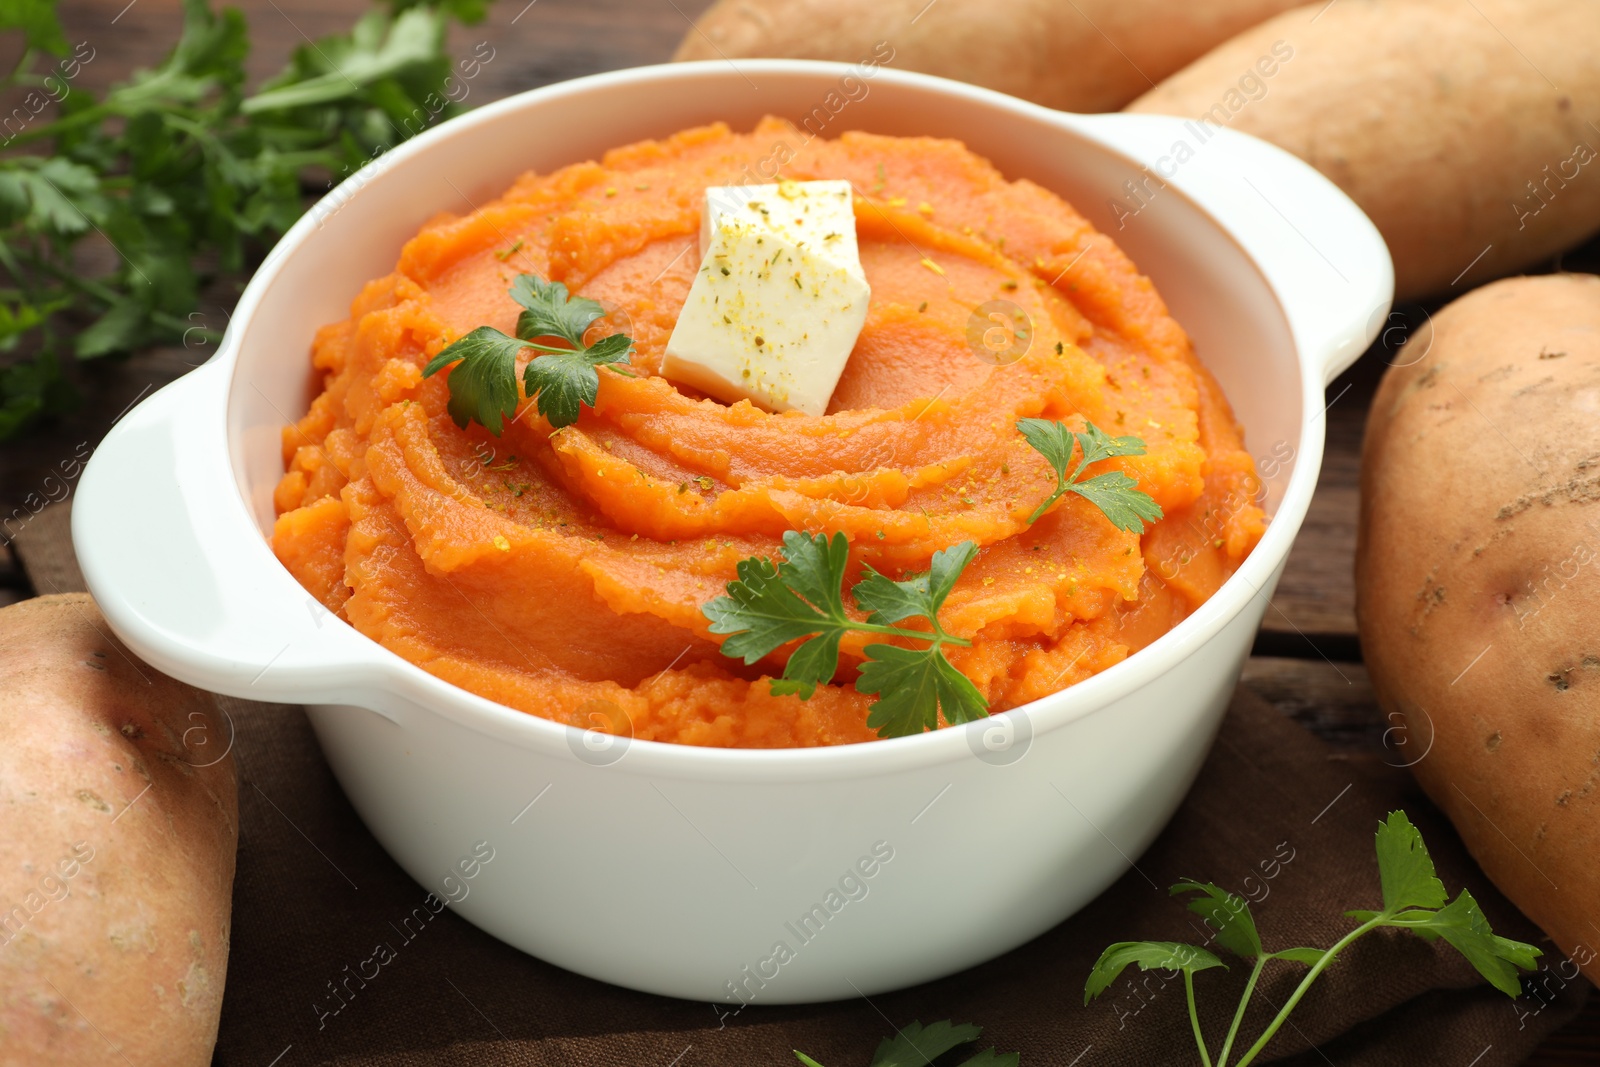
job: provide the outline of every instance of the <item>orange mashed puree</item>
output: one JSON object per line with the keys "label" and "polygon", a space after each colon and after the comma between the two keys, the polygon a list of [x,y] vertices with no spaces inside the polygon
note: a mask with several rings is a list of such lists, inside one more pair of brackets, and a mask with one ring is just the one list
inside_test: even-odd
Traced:
{"label": "orange mashed puree", "polygon": [[[526,713],[646,739],[711,746],[792,747],[868,741],[867,696],[852,687],[864,640],[845,640],[838,677],[807,701],[768,692],[786,649],[752,668],[722,655],[700,607],[723,592],[744,557],[777,555],[784,530],[843,531],[851,541],[852,585],[863,563],[895,576],[927,568],[932,552],[970,538],[982,548],[940,613],[947,629],[973,643],[946,652],[999,712],[1049,694],[1117,663],[1182,621],[1235,570],[1265,529],[1254,466],[1226,400],[1154,289],[1116,245],[1055,194],[1026,181],[1011,182],[957,141],[850,134],[824,142],[771,118],[741,136],[718,124],[624,147],[547,175],[524,174],[503,197],[466,216],[440,215],[405,246],[394,272],[365,286],[346,320],[320,329],[311,352],[324,386],[306,416],[283,433],[287,472],[276,490],[275,554],[308,591],[361,632],[442,679]],[[706,400],[654,375],[699,263],[696,242],[705,187],[771,180],[775,151],[784,179],[847,178],[854,184],[861,259],[873,292],[866,322],[825,417]],[[422,366],[445,345],[481,324],[513,332],[518,309],[506,289],[522,271],[554,279],[614,310],[607,321],[636,340],[635,379],[603,370],[597,404],[570,427],[554,432],[526,400],[498,439],[475,423],[458,430],[447,413],[447,373],[423,379]],[[1120,531],[1075,493],[1030,527],[1028,515],[1054,489],[1054,475],[1013,426],[1020,417],[1046,417],[1144,438],[1149,454],[1095,466],[1130,473],[1166,512],[1141,535]],[[1014,302],[1034,327],[1025,356],[1004,365],[978,357],[967,336],[974,308],[995,299]]]}

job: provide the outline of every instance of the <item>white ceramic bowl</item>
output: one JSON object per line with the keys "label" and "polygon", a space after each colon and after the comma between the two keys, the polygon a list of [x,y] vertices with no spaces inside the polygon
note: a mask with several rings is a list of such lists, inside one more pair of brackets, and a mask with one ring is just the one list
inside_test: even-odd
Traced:
{"label": "white ceramic bowl", "polygon": [[[351,178],[284,237],[243,294],[216,357],[126,415],[95,453],[80,484],[72,535],[89,586],[119,637],[157,668],[200,687],[261,700],[306,704],[325,754],[355,808],[395,860],[471,922],[529,953],[580,973],[644,991],[716,1001],[809,1002],[901,988],[988,960],[1058,924],[1113,882],[1166,824],[1202,763],[1311,496],[1323,452],[1323,386],[1367,346],[1392,299],[1392,263],[1374,226],[1333,185],[1287,153],[1245,136],[1154,116],[1064,114],[945,79],[808,62],[744,61],[640,68],[553,85],[486,106],[399,147]],[[719,119],[741,130],[764,114],[826,117],[825,137],[847,129],[960,138],[1011,178],[1029,178],[1069,199],[1148,272],[1224,387],[1261,463],[1273,523],[1245,565],[1199,611],[1122,665],[992,721],[901,739],[818,750],[736,751],[614,740],[511,710],[435,679],[324,612],[277,562],[268,545],[281,427],[304,412],[313,386],[307,350],[316,327],[343,318],[362,283],[391,270],[403,241],[438,210],[466,211],[501,192],[517,174],[597,157],[604,149]]]}

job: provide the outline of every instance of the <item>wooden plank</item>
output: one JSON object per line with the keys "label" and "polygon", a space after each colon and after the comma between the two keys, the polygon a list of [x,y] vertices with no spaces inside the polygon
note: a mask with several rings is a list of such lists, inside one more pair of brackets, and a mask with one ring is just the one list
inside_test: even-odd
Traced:
{"label": "wooden plank", "polygon": [[[1325,456],[1316,491],[1263,624],[1266,633],[1309,635],[1314,642],[1318,635],[1355,637],[1353,566],[1359,502],[1359,458],[1367,410],[1390,353],[1376,345],[1327,389]],[[1340,642],[1321,642],[1325,645],[1340,646]]]}
{"label": "wooden plank", "polygon": [[1343,747],[1380,750],[1385,724],[1375,703],[1364,666],[1359,663],[1329,663],[1318,660],[1255,656],[1247,660],[1240,683],[1326,741]]}

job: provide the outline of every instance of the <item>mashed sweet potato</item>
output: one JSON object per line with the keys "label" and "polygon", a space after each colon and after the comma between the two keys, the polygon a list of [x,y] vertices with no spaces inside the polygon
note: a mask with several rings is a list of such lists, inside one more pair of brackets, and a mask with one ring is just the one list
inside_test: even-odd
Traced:
{"label": "mashed sweet potato", "polygon": [[[721,593],[743,557],[776,554],[784,530],[844,531],[853,559],[894,575],[926,568],[932,552],[969,538],[982,547],[940,615],[947,629],[973,643],[948,652],[998,711],[1041,697],[1109,667],[1163,634],[1210,596],[1255,545],[1265,527],[1254,469],[1226,400],[1153,288],[1121,251],[1057,196],[1027,181],[1011,182],[956,141],[859,135],[813,141],[771,118],[744,136],[717,125],[625,147],[547,175],[526,174],[501,198],[464,217],[439,216],[406,245],[394,273],[366,285],[347,320],[321,329],[312,349],[324,390],[283,439],[287,471],[276,492],[275,553],[312,595],[368,636],[441,678],[506,705],[572,725],[626,731],[639,738],[713,746],[792,747],[867,741],[867,697],[851,685],[863,642],[846,640],[839,678],[807,701],[768,693],[782,661],[749,668],[722,655],[700,607]],[[867,320],[826,416],[778,415],[698,397],[653,374],[699,263],[695,240],[706,186],[771,181],[779,164],[783,178],[852,180],[862,261],[873,292]],[[526,400],[502,437],[451,422],[445,373],[424,380],[421,367],[446,344],[481,324],[512,331],[518,310],[506,288],[521,271],[552,278],[614,310],[606,321],[636,339],[635,379],[602,371],[598,402],[572,426],[554,432]],[[1149,454],[1098,465],[1129,472],[1166,513],[1141,536],[1119,530],[1074,493],[1031,527],[1026,519],[1055,486],[1051,469],[1014,428],[1018,417],[1054,418],[1145,438]],[[1026,355],[1004,363],[968,341],[973,310],[991,300],[1012,301],[1032,325]]]}

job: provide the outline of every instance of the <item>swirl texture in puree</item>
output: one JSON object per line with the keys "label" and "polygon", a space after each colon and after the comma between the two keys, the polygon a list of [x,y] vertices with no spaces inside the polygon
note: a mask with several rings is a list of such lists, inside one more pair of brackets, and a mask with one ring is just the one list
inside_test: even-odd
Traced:
{"label": "swirl texture in puree", "polygon": [[[514,708],[584,728],[595,725],[641,738],[709,746],[790,747],[868,741],[867,696],[852,688],[863,640],[846,638],[838,677],[807,701],[767,691],[784,651],[753,668],[723,656],[699,607],[723,592],[741,558],[777,555],[784,530],[843,531],[851,542],[852,584],[862,563],[896,576],[927,568],[932,552],[970,538],[982,548],[940,613],[949,631],[973,643],[947,652],[999,712],[1053,692],[1115,664],[1171,628],[1211,595],[1256,544],[1265,526],[1253,463],[1225,398],[1147,278],[1063,199],[1027,181],[1010,182],[957,141],[850,134],[822,141],[771,118],[741,136],[719,124],[616,149],[601,159],[519,179],[503,197],[464,217],[438,216],[405,246],[394,273],[365,285],[346,320],[320,329],[311,354],[324,386],[306,416],[284,431],[286,473],[276,491],[275,553],[308,591],[361,632],[442,679]],[[782,178],[852,181],[862,262],[873,292],[867,320],[825,416],[781,415],[697,397],[654,375],[700,258],[695,246],[705,187]],[[572,426],[554,432],[525,399],[499,439],[475,423],[458,430],[447,413],[447,375],[421,376],[431,355],[480,324],[513,332],[518,309],[506,289],[521,271],[552,278],[614,310],[607,320],[637,341],[634,379],[603,370],[597,403]],[[1145,439],[1149,454],[1099,463],[1091,472],[1125,470],[1166,512],[1141,535],[1120,531],[1075,493],[1030,527],[1027,518],[1055,486],[1054,474],[1014,428],[1021,417],[1059,419]],[[1033,326],[1025,356],[1001,364],[968,342],[972,310],[993,299],[1014,303]]]}

